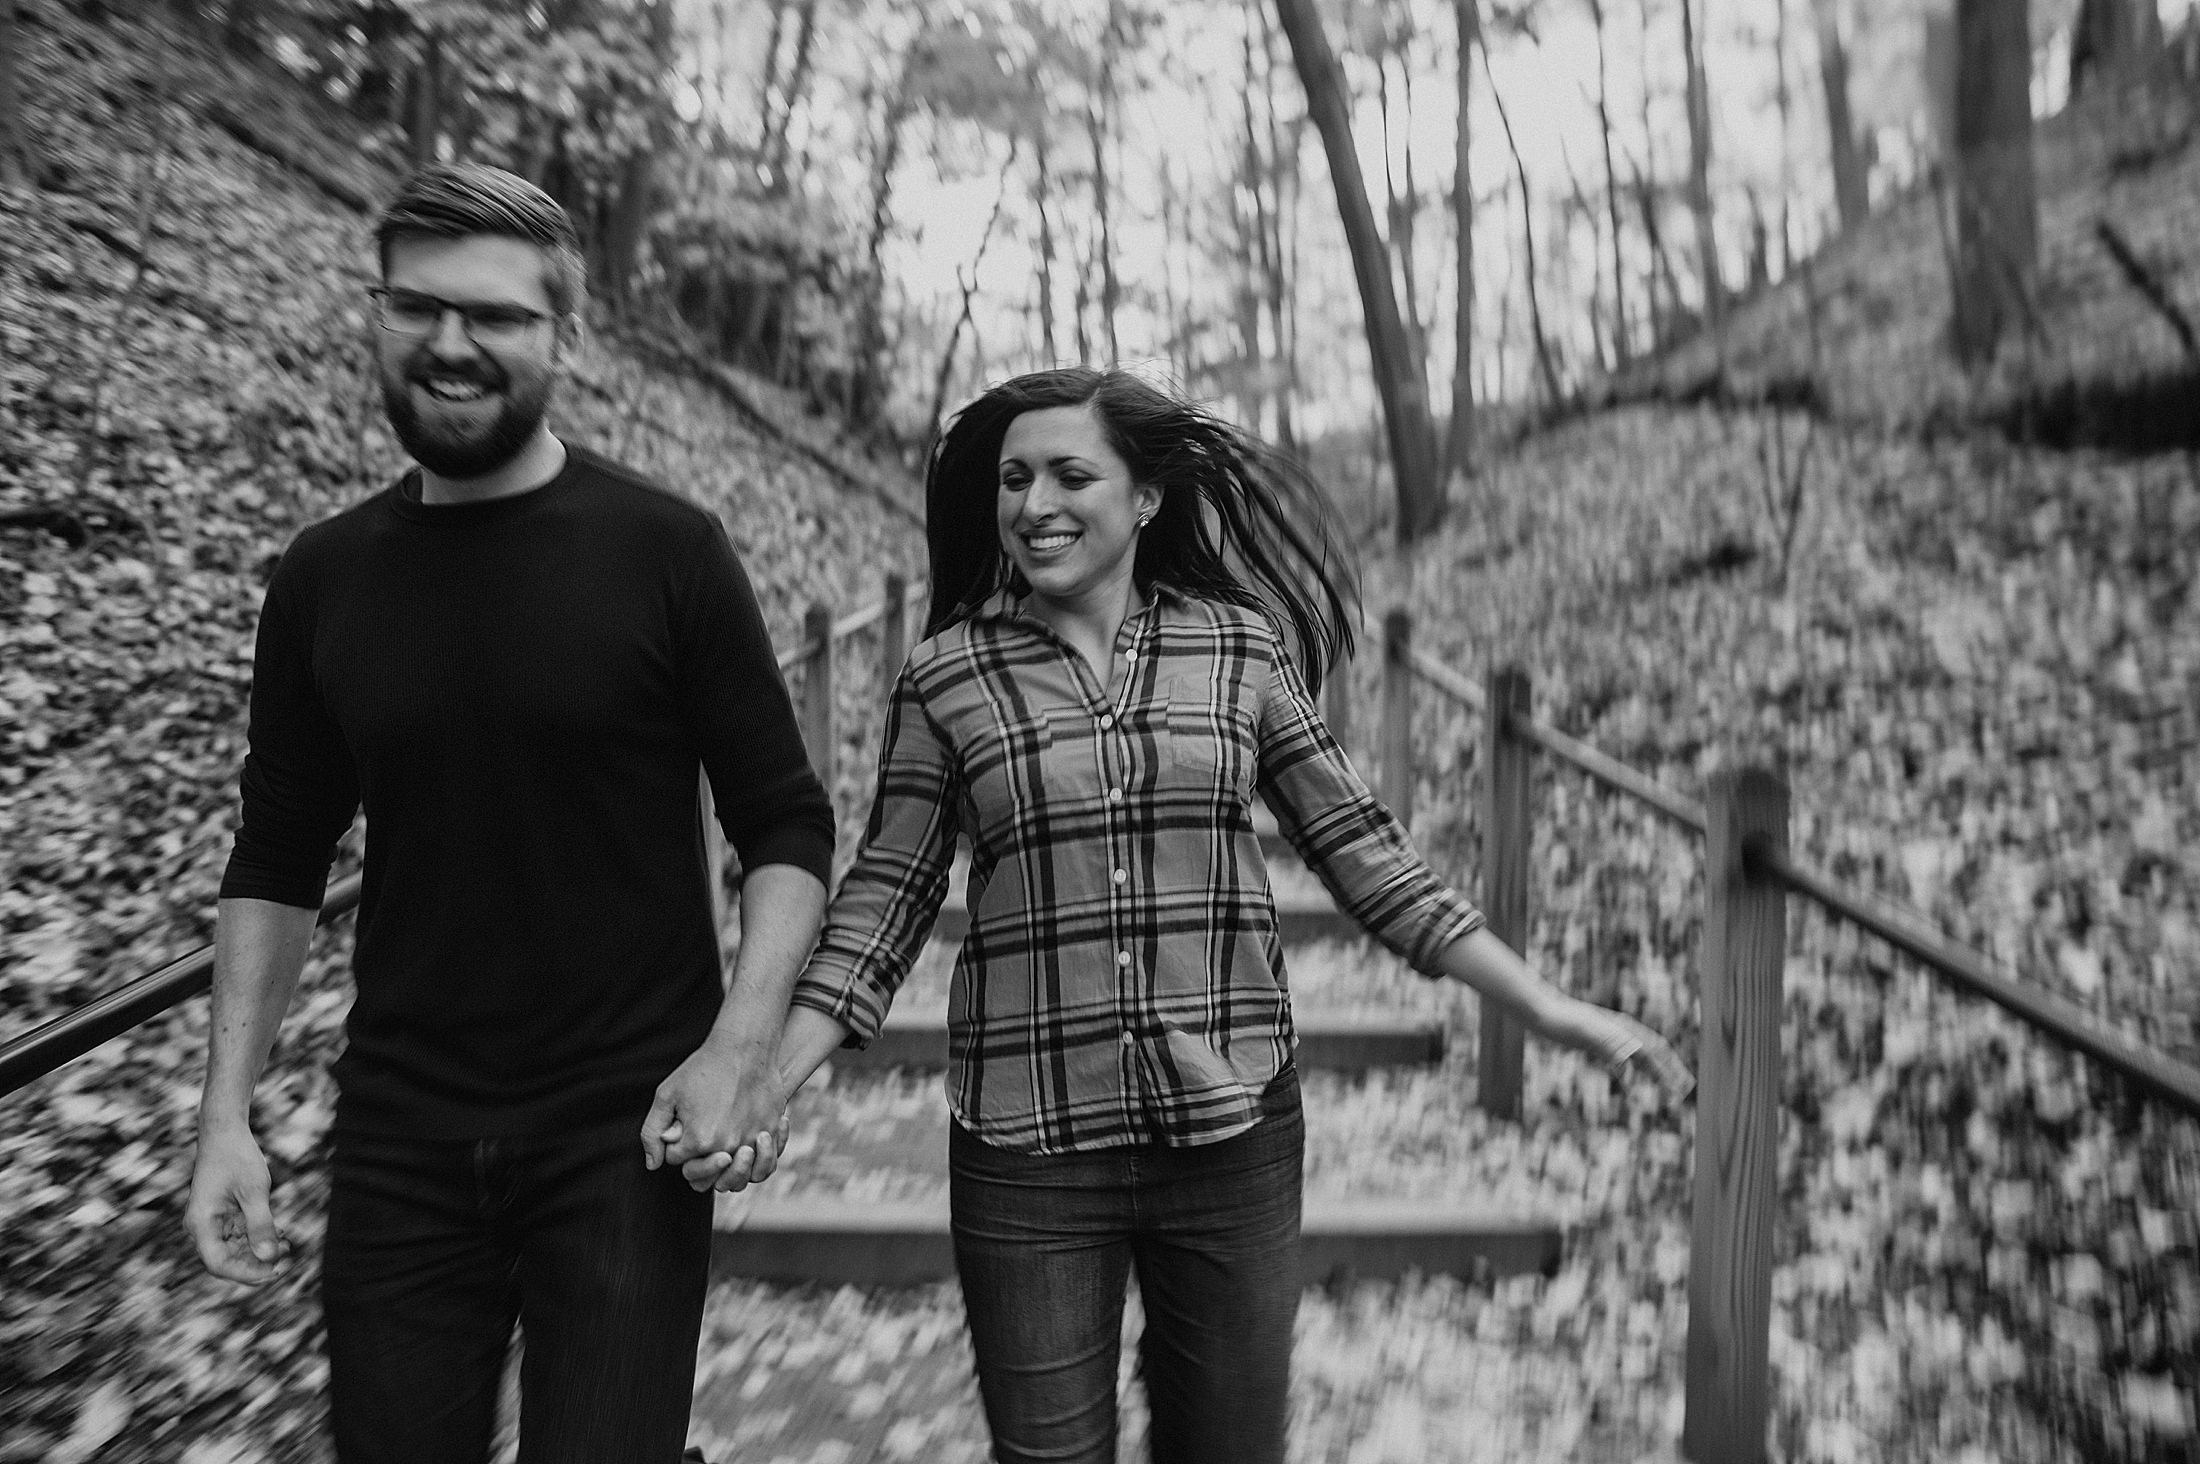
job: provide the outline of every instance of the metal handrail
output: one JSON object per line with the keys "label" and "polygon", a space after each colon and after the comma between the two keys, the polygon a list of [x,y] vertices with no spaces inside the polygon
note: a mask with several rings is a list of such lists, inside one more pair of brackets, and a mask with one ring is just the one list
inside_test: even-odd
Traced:
{"label": "metal handrail", "polygon": [[[2038,1032],[2101,1063],[2151,1095],[2191,1116],[2200,1118],[2200,1068],[2188,1065],[2102,1024],[2079,1006],[1996,966],[1988,957],[1956,942],[1935,929],[1923,913],[1843,885],[1818,868],[1778,850],[1752,844],[1743,854],[1753,873],[1768,876],[1896,947],[1945,979],[2004,1008]],[[1548,752],[1608,786],[1633,797],[1700,836],[1707,829],[1706,807],[1603,752],[1534,719],[1507,713],[1507,732]],[[1486,712],[1486,695],[1470,681],[1417,648],[1406,659],[1416,675],[1475,710]]]}

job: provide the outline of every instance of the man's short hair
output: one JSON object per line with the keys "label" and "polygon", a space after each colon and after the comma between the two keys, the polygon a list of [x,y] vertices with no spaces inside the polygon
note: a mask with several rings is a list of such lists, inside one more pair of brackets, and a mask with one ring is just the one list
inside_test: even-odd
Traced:
{"label": "man's short hair", "polygon": [[586,298],[586,268],[575,229],[566,210],[541,188],[509,171],[478,163],[433,163],[412,172],[382,212],[374,228],[380,266],[386,277],[392,242],[407,235],[451,239],[477,235],[507,237],[533,244],[544,250],[548,263],[544,285],[554,311],[561,315],[579,314]]}

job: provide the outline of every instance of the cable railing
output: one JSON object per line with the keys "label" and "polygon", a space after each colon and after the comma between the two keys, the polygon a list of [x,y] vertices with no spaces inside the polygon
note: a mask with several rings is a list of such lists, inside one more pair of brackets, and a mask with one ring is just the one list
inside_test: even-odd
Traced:
{"label": "cable railing", "polygon": [[[1786,895],[1797,894],[1892,945],[1968,993],[1996,1003],[2057,1044],[2084,1054],[2185,1116],[2200,1117],[2200,1070],[2109,1028],[2075,1005],[1948,938],[1918,912],[1842,884],[1787,850],[1789,787],[1775,772],[1749,767],[1717,776],[1700,802],[1609,755],[1532,717],[1529,675],[1515,665],[1496,668],[1480,685],[1412,644],[1410,618],[1395,610],[1384,621],[1378,791],[1400,818],[1411,817],[1414,779],[1411,731],[1415,685],[1427,685],[1481,716],[1481,907],[1493,932],[1516,949],[1527,949],[1532,753],[1545,753],[1705,839],[1705,902],[1698,996],[1700,1007],[1683,1451],[1698,1464],[1758,1464],[1765,1456],[1780,1059],[1779,1023],[1786,940]],[[778,655],[782,671],[799,674],[795,706],[814,765],[829,789],[838,771],[833,682],[840,645],[876,627],[882,706],[909,647],[910,614],[925,587],[888,573],[879,599],[841,616],[819,602],[805,614],[801,639]],[[0,1047],[0,1098],[209,988],[214,948],[206,945]],[[1486,1011],[1479,1025],[1478,1103],[1495,1117],[1518,1118],[1521,1110],[1525,1036],[1517,1021]],[[357,907],[361,879],[354,874],[331,885],[319,916],[324,926]],[[1341,674],[1331,682],[1330,713],[1340,730],[1351,710]]]}

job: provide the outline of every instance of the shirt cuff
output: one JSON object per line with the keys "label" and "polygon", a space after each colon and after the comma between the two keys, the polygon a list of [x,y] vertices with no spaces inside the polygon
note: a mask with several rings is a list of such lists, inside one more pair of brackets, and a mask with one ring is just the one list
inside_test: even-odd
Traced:
{"label": "shirt cuff", "polygon": [[858,985],[837,985],[804,977],[798,983],[791,997],[791,1005],[810,1008],[834,1019],[849,1029],[849,1035],[842,1044],[843,1048],[860,1051],[869,1048],[883,1024],[886,1004],[875,1001],[875,994]]}

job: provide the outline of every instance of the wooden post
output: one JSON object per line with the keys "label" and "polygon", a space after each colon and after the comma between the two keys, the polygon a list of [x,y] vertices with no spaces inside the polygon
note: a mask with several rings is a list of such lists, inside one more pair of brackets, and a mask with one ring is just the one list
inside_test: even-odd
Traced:
{"label": "wooden post", "polygon": [[[1482,849],[1483,911],[1492,934],[1523,955],[1530,939],[1528,900],[1532,839],[1530,789],[1532,749],[1512,734],[1510,717],[1529,715],[1532,689],[1529,673],[1514,664],[1493,670],[1488,677],[1483,765]],[[1493,1002],[1483,1001],[1480,1012],[1478,1102],[1490,1116],[1516,1121],[1521,1115],[1524,1062],[1524,1028],[1519,1019]]]}
{"label": "wooden post", "polygon": [[1381,798],[1401,824],[1410,827],[1414,787],[1411,734],[1413,701],[1412,670],[1409,662],[1411,633],[1409,612],[1401,608],[1387,612],[1384,622],[1383,719],[1382,729]]}
{"label": "wooden post", "polygon": [[884,613],[881,621],[880,642],[881,707],[888,705],[908,651],[907,610],[907,585],[905,577],[898,572],[890,571],[884,577]]}
{"label": "wooden post", "polygon": [[1699,1053],[1683,1453],[1697,1464],[1762,1464],[1767,1455],[1768,1370],[1773,1224],[1777,1190],[1777,1132],[1785,895],[1778,882],[1749,876],[1743,851],[1753,843],[1784,852],[1787,836],[1789,789],[1778,774],[1755,768],[1719,775],[1710,788],[1705,859],[1706,904],[1701,962],[1701,1043]]}
{"label": "wooden post", "polygon": [[800,694],[799,713],[806,748],[814,769],[830,795],[835,788],[835,740],[833,691],[834,640],[832,608],[822,602],[814,602],[807,613],[803,632],[809,651]]}

